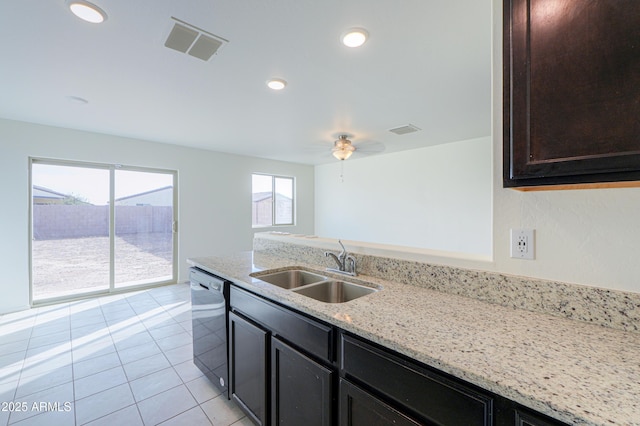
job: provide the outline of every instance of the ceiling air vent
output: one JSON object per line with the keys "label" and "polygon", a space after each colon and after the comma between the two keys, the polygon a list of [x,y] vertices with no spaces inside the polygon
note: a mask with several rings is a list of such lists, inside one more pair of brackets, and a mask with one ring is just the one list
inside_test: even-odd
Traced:
{"label": "ceiling air vent", "polygon": [[402,126],[395,128],[389,130],[389,131],[398,135],[402,135],[419,131],[421,129],[411,124],[407,124],[409,125]]}
{"label": "ceiling air vent", "polygon": [[183,53],[187,53],[192,56],[207,61],[218,51],[227,40],[208,32],[187,23],[176,18],[172,17],[175,22],[171,31],[165,43],[165,46]]}

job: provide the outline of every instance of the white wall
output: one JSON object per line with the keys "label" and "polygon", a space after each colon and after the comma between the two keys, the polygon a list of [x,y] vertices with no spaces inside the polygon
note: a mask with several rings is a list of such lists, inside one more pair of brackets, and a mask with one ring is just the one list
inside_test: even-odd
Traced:
{"label": "white wall", "polygon": [[[392,153],[316,166],[316,233],[321,236],[479,255],[491,256],[492,249],[491,242],[491,138],[487,137],[418,149]],[[344,170],[344,180],[340,180],[342,166]]]}
{"label": "white wall", "polygon": [[0,283],[0,313],[27,308],[29,303],[28,258],[28,207],[28,157],[53,158],[178,170],[179,213],[179,281],[187,279],[186,258],[219,254],[232,251],[251,250],[254,231],[251,227],[251,172],[257,172],[296,176],[297,196],[297,226],[277,229],[290,232],[310,234],[314,229],[313,167],[309,166],[231,155],[125,138],[18,122],[0,119],[0,176],[2,200],[0,219],[2,234],[0,241],[0,264],[2,268],[2,279]]}
{"label": "white wall", "polygon": [[[514,274],[636,292],[640,292],[640,188],[576,190],[564,191],[522,192],[502,187],[502,0],[493,0],[493,87],[494,209],[494,257],[496,270]],[[534,261],[509,259],[509,229],[514,227],[531,228],[536,229],[536,257]]]}

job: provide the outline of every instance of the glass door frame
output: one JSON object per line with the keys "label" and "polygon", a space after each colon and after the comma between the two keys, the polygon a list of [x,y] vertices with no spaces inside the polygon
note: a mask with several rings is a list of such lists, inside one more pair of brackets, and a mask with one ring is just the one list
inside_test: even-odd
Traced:
{"label": "glass door frame", "polygon": [[[178,172],[174,170],[136,166],[67,160],[52,159],[40,157],[29,157],[28,174],[28,198],[29,206],[28,210],[29,220],[28,238],[29,296],[29,302],[32,307],[87,298],[99,295],[121,293],[140,290],[146,288],[177,283],[178,271]],[[76,295],[67,295],[35,300],[33,298],[33,182],[32,173],[34,164],[100,169],[109,171],[109,289],[83,292]],[[172,182],[173,186],[172,197],[172,276],[171,280],[156,281],[135,285],[119,287],[115,286],[115,195],[115,176],[117,170],[157,173],[172,175]]]}

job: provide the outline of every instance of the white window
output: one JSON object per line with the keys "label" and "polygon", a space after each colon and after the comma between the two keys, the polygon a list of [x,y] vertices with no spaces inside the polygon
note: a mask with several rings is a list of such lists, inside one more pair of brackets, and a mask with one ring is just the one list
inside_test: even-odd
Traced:
{"label": "white window", "polygon": [[252,174],[252,227],[261,227],[281,225],[294,225],[294,177],[289,177],[261,174]]}

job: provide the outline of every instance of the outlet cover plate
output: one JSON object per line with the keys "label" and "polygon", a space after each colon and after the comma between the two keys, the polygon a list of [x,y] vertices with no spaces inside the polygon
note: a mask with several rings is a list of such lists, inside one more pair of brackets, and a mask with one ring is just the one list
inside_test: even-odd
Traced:
{"label": "outlet cover plate", "polygon": [[510,255],[513,258],[532,260],[534,259],[534,252],[535,248],[534,233],[534,229],[510,229],[511,246]]}

